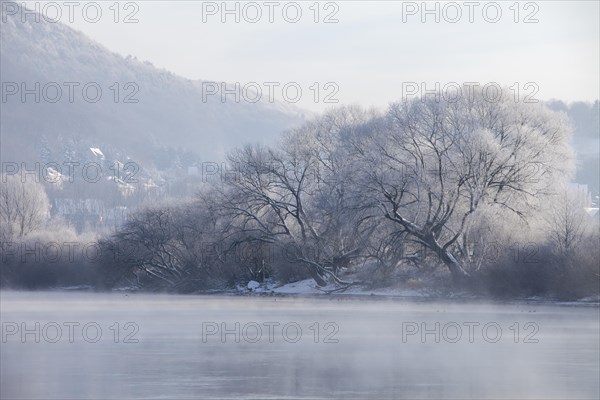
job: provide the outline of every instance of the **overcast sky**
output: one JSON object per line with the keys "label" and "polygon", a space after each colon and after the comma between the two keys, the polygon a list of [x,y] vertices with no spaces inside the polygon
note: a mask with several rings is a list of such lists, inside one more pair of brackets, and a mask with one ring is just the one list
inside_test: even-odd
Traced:
{"label": "overcast sky", "polygon": [[[257,8],[239,4],[240,23],[236,23],[232,14],[222,23],[221,2],[179,1],[136,1],[136,7],[122,3],[118,23],[113,22],[114,12],[108,8],[113,2],[103,2],[103,16],[98,23],[89,23],[76,11],[73,26],[108,48],[124,55],[130,54],[188,78],[245,83],[252,82],[297,82],[303,93],[298,105],[317,111],[333,105],[322,102],[328,93],[332,100],[381,107],[402,97],[404,82],[425,82],[430,89],[437,81],[442,86],[449,82],[496,82],[532,94],[537,86],[524,86],[531,81],[540,88],[535,97],[541,99],[558,98],[568,101],[597,99],[599,90],[599,9],[597,1],[560,1],[520,2],[516,8],[513,1],[493,3],[483,1],[471,8],[466,3],[428,2],[428,8],[438,7],[440,22],[435,22],[435,14],[423,15],[421,2],[353,1],[320,2],[319,23],[314,23],[315,9],[312,2],[300,2],[302,13],[299,22],[291,23],[295,16],[295,5],[287,6],[285,15],[282,7],[289,2],[280,2],[273,10],[274,23],[269,23],[269,6],[256,1],[262,14],[259,22],[252,24]],[[315,104],[311,84],[318,82],[321,98]],[[133,12],[137,23],[122,23],[124,17]],[[323,87],[329,81],[340,87],[336,94],[334,86]],[[337,23],[323,23],[328,14]],[[231,1],[227,6],[232,9],[237,6]],[[499,3],[502,16],[496,16]],[[274,96],[282,96],[277,87]],[[69,22],[64,14],[61,22]]]}

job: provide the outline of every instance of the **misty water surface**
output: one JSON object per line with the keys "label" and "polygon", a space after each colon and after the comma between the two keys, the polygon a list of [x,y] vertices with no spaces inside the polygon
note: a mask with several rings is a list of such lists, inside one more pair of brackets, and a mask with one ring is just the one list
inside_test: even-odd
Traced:
{"label": "misty water surface", "polygon": [[[208,398],[365,399],[427,398],[433,399],[494,398],[546,398],[595,399],[599,397],[599,333],[598,308],[565,305],[414,302],[404,300],[319,298],[320,299],[64,293],[29,293],[3,292],[1,296],[3,339],[1,354],[1,398],[54,399],[96,399],[137,398],[170,399]],[[431,331],[423,338],[419,332],[422,327]],[[229,331],[223,338],[220,333],[222,327]],[[31,331],[22,337],[22,327]],[[482,328],[488,323],[486,336]]]}

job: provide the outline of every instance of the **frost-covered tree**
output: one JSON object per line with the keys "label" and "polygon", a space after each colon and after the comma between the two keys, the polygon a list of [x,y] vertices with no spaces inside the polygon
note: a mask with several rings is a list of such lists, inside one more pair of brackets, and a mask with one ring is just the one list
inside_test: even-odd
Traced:
{"label": "frost-covered tree", "polygon": [[430,97],[392,104],[385,116],[370,121],[353,141],[360,162],[355,169],[354,184],[365,206],[381,213],[395,228],[394,235],[404,235],[434,252],[447,266],[455,280],[459,281],[469,275],[455,253],[457,243],[469,225],[470,219],[482,204],[498,207],[510,211],[526,221],[530,210],[538,207],[554,193],[557,183],[562,183],[570,172],[571,158],[568,142],[570,131],[560,116],[539,105],[525,104],[506,97],[494,102],[488,101],[483,95],[475,93],[452,102]]}
{"label": "frost-covered tree", "polygon": [[23,179],[19,176],[13,175],[0,175],[0,222],[1,228],[0,235],[6,238],[21,238],[36,230],[41,228],[48,219],[50,206],[49,201],[43,186],[39,183],[31,179]]}
{"label": "frost-covered tree", "polygon": [[591,219],[585,209],[589,204],[584,193],[576,190],[565,188],[556,197],[549,206],[547,213],[548,232],[558,254],[564,256],[572,255],[577,248],[585,234],[589,231],[592,225]]}
{"label": "frost-covered tree", "polygon": [[229,170],[235,173],[222,190],[221,210],[232,218],[232,224],[244,240],[262,241],[283,248],[288,261],[307,267],[312,276],[318,284],[325,285],[327,277],[342,285],[349,284],[338,277],[338,271],[348,266],[351,260],[359,255],[370,228],[363,213],[353,207],[347,186],[350,160],[343,144],[345,136],[361,123],[369,119],[369,114],[357,108],[349,107],[333,111],[297,129],[287,133],[278,147],[247,146],[232,153],[229,158]]}

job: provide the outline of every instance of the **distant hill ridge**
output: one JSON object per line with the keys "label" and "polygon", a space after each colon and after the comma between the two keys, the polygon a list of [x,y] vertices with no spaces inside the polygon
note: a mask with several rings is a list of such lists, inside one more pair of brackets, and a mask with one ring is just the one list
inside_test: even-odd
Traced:
{"label": "distant hill ridge", "polygon": [[[109,50],[77,31],[61,23],[35,22],[30,17],[23,23],[18,15],[8,14],[0,29],[2,55],[0,62],[0,72],[3,90],[1,125],[2,143],[0,154],[3,161],[37,161],[39,156],[39,142],[43,136],[48,142],[75,138],[91,146],[109,145],[145,163],[152,163],[151,155],[158,148],[181,148],[198,154],[206,161],[218,161],[231,148],[245,142],[259,141],[265,143],[273,142],[282,131],[303,122],[306,112],[288,104],[278,102],[270,103],[265,98],[256,103],[228,101],[223,104],[219,96],[210,96],[203,103],[202,82],[183,78],[132,57],[124,57]],[[36,103],[35,94],[27,94],[23,103],[20,96],[22,85],[38,93],[40,102]],[[87,85],[88,99],[93,100],[98,87],[103,91],[99,101],[93,102],[84,99],[83,89]],[[54,103],[48,101],[56,98],[59,88],[63,95]],[[69,92],[72,88],[74,96],[69,102]],[[11,90],[19,90],[17,94],[9,94]]]}

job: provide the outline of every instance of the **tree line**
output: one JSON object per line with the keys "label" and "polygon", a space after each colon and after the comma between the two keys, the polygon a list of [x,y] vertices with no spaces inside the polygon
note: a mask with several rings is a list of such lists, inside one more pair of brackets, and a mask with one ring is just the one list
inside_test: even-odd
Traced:
{"label": "tree line", "polygon": [[193,201],[149,207],[132,216],[115,234],[97,240],[103,257],[99,264],[103,287],[129,286],[187,292],[230,288],[252,280],[284,283],[310,277],[319,286],[342,290],[354,285],[370,285],[395,280],[422,280],[430,278],[450,287],[491,288],[502,293],[567,293],[574,296],[598,292],[598,228],[585,212],[586,198],[567,188],[574,170],[574,156],[569,143],[571,132],[565,116],[538,104],[528,104],[509,96],[490,103],[480,92],[453,102],[427,96],[391,104],[385,113],[353,106],[336,108],[284,134],[275,146],[248,144],[230,152],[222,172],[201,187]]}

